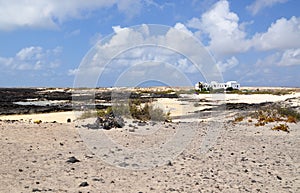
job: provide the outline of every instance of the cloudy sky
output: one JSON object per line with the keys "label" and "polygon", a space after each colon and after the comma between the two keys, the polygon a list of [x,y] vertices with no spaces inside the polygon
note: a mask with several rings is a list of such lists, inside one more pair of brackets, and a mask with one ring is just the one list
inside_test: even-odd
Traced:
{"label": "cloudy sky", "polygon": [[[101,44],[99,50],[102,55],[111,49],[110,45],[121,47],[125,40],[130,43],[135,42],[149,43],[149,38],[139,39],[135,31],[129,30],[133,26],[147,24],[158,24],[171,27],[198,39],[210,53],[224,80],[236,80],[246,86],[300,86],[300,21],[300,0],[170,0],[166,1],[152,0],[64,0],[45,0],[41,1],[31,0],[0,0],[0,67],[1,71],[0,82],[0,87],[19,87],[36,86],[59,87],[72,87],[80,69],[79,67],[87,53],[102,39],[112,35],[108,45]],[[126,69],[140,61],[146,61],[142,67],[132,69],[147,69],[147,65],[152,65],[148,61],[154,60],[156,67],[149,71],[155,72],[160,61],[164,61],[161,68],[175,70],[169,66],[164,68],[164,64],[173,65],[189,77],[192,84],[199,80],[203,82],[203,78],[190,62],[185,57],[165,57],[170,50],[147,47],[142,50],[130,50],[121,58],[115,59],[106,70],[107,77],[100,78],[99,86],[111,86]],[[170,30],[162,38],[179,49],[189,43],[177,35],[169,37]],[[133,71],[126,72],[134,77]],[[121,67],[119,63],[126,64]]]}

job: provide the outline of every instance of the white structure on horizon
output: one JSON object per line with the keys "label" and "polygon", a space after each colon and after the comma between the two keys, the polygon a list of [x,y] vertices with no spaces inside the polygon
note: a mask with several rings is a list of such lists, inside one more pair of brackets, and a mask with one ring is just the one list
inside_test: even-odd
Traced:
{"label": "white structure on horizon", "polygon": [[240,84],[236,81],[229,81],[225,83],[221,83],[214,81],[213,81],[209,84],[210,83],[199,82],[195,84],[195,89],[198,90],[216,90],[223,89],[225,90],[230,89],[239,90],[240,88]]}

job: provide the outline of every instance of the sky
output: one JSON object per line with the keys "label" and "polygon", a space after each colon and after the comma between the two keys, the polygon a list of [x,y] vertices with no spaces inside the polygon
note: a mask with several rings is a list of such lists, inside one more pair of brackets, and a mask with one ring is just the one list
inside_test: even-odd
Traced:
{"label": "sky", "polygon": [[[207,71],[196,70],[197,65],[204,65],[208,68],[217,67],[224,81],[236,80],[243,86],[277,86],[300,87],[300,0],[167,0],[84,0],[45,0],[41,1],[31,0],[0,0],[0,87],[73,87],[76,83],[76,78],[84,73],[86,78],[96,77],[88,73],[102,73],[96,81],[97,86],[114,86],[121,81],[130,78],[136,78],[139,84],[143,81],[141,77],[147,77],[155,81],[168,77],[173,79],[170,72],[174,72],[174,77],[184,74],[185,78],[169,84],[183,83],[192,85],[199,81],[206,81]],[[210,55],[214,64],[210,61],[205,64],[197,64],[190,60],[198,50],[201,57],[205,57],[204,48]],[[149,24],[161,25],[165,32],[151,32],[155,37],[143,32],[137,32],[133,26],[138,26],[149,31]],[[92,64],[92,59],[86,60],[92,51],[98,52],[93,55],[97,60],[98,64]],[[157,45],[164,41],[161,47],[145,46],[149,42]],[[105,66],[100,66],[108,57],[110,62]],[[132,45],[145,45],[130,49]],[[190,42],[192,36],[198,43]],[[120,51],[117,57],[111,54]],[[90,69],[83,71],[82,67]],[[93,66],[98,65],[97,71]]]}

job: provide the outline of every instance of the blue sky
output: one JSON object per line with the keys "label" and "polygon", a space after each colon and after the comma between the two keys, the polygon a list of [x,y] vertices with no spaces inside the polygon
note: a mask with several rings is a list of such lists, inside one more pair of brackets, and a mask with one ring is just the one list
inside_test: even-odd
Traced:
{"label": "blue sky", "polygon": [[[209,50],[221,72],[224,80],[236,80],[246,86],[287,86],[300,87],[300,81],[298,77],[300,73],[300,18],[299,13],[300,1],[296,0],[184,0],[163,1],[153,0],[88,0],[84,1],[76,0],[67,0],[63,1],[49,0],[38,1],[34,0],[21,1],[17,0],[0,0],[0,67],[1,71],[0,82],[0,87],[37,87],[41,86],[54,87],[72,87],[82,60],[91,48],[100,40],[113,33],[117,36],[120,30],[127,29],[132,26],[144,24],[157,24],[169,26],[183,31],[197,38]],[[192,84],[199,80],[203,82],[203,77],[194,71],[191,64],[184,59],[178,57],[177,61],[171,60],[166,62],[173,64],[181,70],[189,77]],[[100,77],[98,86],[113,86],[124,69],[117,65],[112,65],[107,76]],[[148,49],[146,53],[152,52],[152,56],[158,53],[152,49]],[[178,41],[179,45],[184,44]]]}

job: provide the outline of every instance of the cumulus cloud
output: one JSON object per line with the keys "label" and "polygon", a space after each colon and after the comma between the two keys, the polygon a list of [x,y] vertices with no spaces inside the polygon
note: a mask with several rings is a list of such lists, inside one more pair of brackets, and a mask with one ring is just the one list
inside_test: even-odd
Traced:
{"label": "cumulus cloud", "polygon": [[217,65],[221,72],[225,72],[230,69],[238,65],[239,63],[238,59],[236,57],[232,56],[232,57],[228,59],[224,62],[221,61],[217,62]]}
{"label": "cumulus cloud", "polygon": [[[183,74],[200,72],[209,80],[219,80],[221,76],[218,72],[213,59],[204,46],[203,46],[192,36],[192,32],[188,30],[186,26],[181,23],[177,23],[171,28],[159,25],[145,25],[145,24],[131,28],[116,26],[113,27],[115,34],[100,42],[96,45],[94,47],[83,60],[78,70],[70,70],[68,75],[76,75],[77,84],[82,85],[82,81],[84,81],[84,85],[93,85],[98,78],[99,74],[103,75],[107,75],[111,80],[114,75],[115,79],[132,66],[147,64],[147,68],[141,68],[145,71],[149,71],[153,66],[149,65],[152,64],[172,65],[176,69]],[[86,82],[87,74],[90,80]],[[170,79],[172,75],[167,74]]]}
{"label": "cumulus cloud", "polygon": [[278,65],[282,66],[286,66],[299,65],[300,67],[300,48],[296,49],[291,49],[284,51],[280,60],[278,63]]}
{"label": "cumulus cloud", "polygon": [[13,57],[0,57],[0,67],[9,69],[14,70],[38,70],[48,68],[55,68],[59,66],[61,62],[57,59],[62,51],[62,47],[57,47],[53,49],[44,50],[42,47],[36,46],[30,46],[32,47],[27,47],[22,49]]}
{"label": "cumulus cloud", "polygon": [[253,41],[254,45],[257,49],[266,51],[267,50],[280,49],[278,50],[293,48],[299,48],[300,46],[300,18],[294,17],[294,16],[289,19],[283,18],[279,19],[268,28],[267,32],[257,34],[253,37]]}
{"label": "cumulus cloud", "polygon": [[255,66],[259,67],[266,66],[292,66],[299,65],[300,67],[300,48],[296,48],[298,49],[289,49],[271,54],[262,59],[258,59],[255,65]]}
{"label": "cumulus cloud", "polygon": [[141,8],[141,0],[88,0],[84,1],[80,0],[66,0],[62,1],[56,0],[45,0],[41,1],[31,0],[24,1],[12,0],[8,1],[4,0],[0,0],[0,30],[12,30],[21,27],[40,28],[44,28],[53,29],[58,28],[59,24],[67,20],[74,18],[82,18],[86,17],[93,11],[97,9],[105,8],[110,7],[116,5],[119,11],[125,13],[128,17],[132,17],[137,14],[138,14]]}
{"label": "cumulus cloud", "polygon": [[[234,54],[243,53],[248,51],[253,48],[259,51],[273,51],[275,50],[281,52],[288,49],[296,49],[300,47],[300,22],[300,18],[294,16],[289,19],[285,18],[281,18],[272,23],[266,32],[257,33],[251,37],[246,32],[246,27],[254,22],[253,21],[245,22],[240,22],[238,15],[230,10],[229,2],[226,0],[221,0],[213,5],[208,11],[204,13],[198,18],[193,18],[188,21],[187,26],[198,30],[193,34],[200,34],[200,36],[208,35],[207,47],[219,61]],[[253,6],[257,4],[272,5],[279,2],[284,2],[282,1],[274,1],[256,1]]]}
{"label": "cumulus cloud", "polygon": [[208,47],[216,56],[220,56],[229,55],[235,53],[245,52],[249,49],[251,45],[250,40],[246,39],[246,35],[247,35],[243,29],[243,25],[239,24],[239,18],[237,14],[231,11],[230,12],[229,2],[225,0],[222,0],[213,5],[212,8],[203,14],[202,14],[200,18],[193,18],[187,22],[188,27],[198,29],[201,33],[199,34],[207,34],[210,38]]}
{"label": "cumulus cloud", "polygon": [[270,7],[276,4],[280,3],[284,3],[288,1],[289,0],[255,0],[251,5],[247,6],[247,9],[254,15],[256,15],[258,12],[267,7]]}

